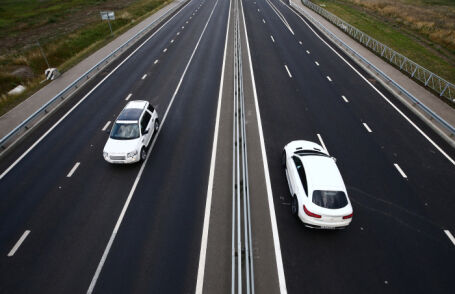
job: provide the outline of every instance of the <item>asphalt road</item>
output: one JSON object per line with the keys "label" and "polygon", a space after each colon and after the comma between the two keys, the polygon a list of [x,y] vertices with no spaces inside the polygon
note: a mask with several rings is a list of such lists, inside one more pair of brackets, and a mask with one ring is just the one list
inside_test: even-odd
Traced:
{"label": "asphalt road", "polygon": [[[114,166],[102,161],[102,150],[108,135],[101,130],[108,121],[113,121],[127,102],[126,97],[131,93],[130,99],[146,99],[156,106],[162,122],[161,131],[145,167],[106,263],[102,269],[94,292],[105,293],[141,293],[148,291],[159,293],[181,293],[192,292],[195,286],[202,220],[214,122],[225,35],[217,32],[225,32],[229,3],[225,1],[192,1],[155,34],[134,54],[98,87],[39,144],[1,180],[0,235],[1,266],[0,293],[81,293],[87,291],[127,198],[142,165]],[[6,256],[25,230],[32,231],[13,257]],[[71,177],[66,176],[77,162],[81,163]],[[162,119],[168,109],[167,118]],[[174,282],[177,275],[180,282]]]}
{"label": "asphalt road", "polygon": [[[230,2],[226,0],[191,0],[178,12],[121,57],[37,128],[0,162],[0,175],[41,137],[46,136],[0,180],[0,293],[135,293],[195,293],[204,223],[213,143],[217,142],[211,222],[208,231],[207,261],[204,293],[230,293],[231,229],[232,119],[233,69],[232,28],[227,30]],[[321,38],[285,4],[277,0],[242,0],[254,78],[250,74],[246,39],[242,39],[243,49],[248,155],[250,169],[254,255],[257,293],[276,293],[285,285],[279,285],[280,263],[276,254],[282,256],[286,290],[290,293],[453,293],[455,247],[443,230],[455,233],[455,191],[453,187],[455,151],[369,76]],[[332,156],[336,157],[354,208],[354,218],[350,227],[342,231],[324,231],[307,229],[290,214],[290,197],[280,159],[283,146],[294,139],[311,140],[325,145]],[[162,123],[146,163],[124,166],[110,165],[102,159],[102,150],[108,136],[102,129],[118,115],[128,100],[146,99],[156,107]],[[271,211],[266,197],[269,173],[281,250],[277,253]],[[263,168],[261,130],[263,134],[268,172]],[[220,103],[219,134],[215,141],[218,102]],[[225,57],[224,86],[220,88]],[[255,91],[260,114],[256,112]]]}
{"label": "asphalt road", "polygon": [[[452,180],[455,175],[454,165],[443,155],[364,80],[311,31],[298,16],[278,0],[270,1],[288,23],[289,29],[267,1],[245,0],[244,5],[253,63],[280,238],[287,288],[289,293],[430,293],[453,293],[454,261],[454,247],[442,229],[455,230],[454,191]],[[302,224],[291,216],[289,205],[290,199],[284,172],[280,166],[280,157],[283,146],[292,140],[303,139],[319,142],[319,134],[331,155],[336,157],[354,207],[354,217],[351,226],[343,231],[322,231],[306,229]],[[454,151],[404,108],[370,77],[360,70],[361,74],[398,107],[447,153],[454,159]],[[407,177],[402,176],[393,164],[398,164]]]}

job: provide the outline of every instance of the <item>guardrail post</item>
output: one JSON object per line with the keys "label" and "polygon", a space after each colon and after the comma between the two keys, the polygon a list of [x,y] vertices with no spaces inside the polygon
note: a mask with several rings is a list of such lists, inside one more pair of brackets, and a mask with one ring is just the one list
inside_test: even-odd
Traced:
{"label": "guardrail post", "polygon": [[433,75],[433,73],[431,73],[429,77],[425,82],[425,86],[427,86],[429,82]]}

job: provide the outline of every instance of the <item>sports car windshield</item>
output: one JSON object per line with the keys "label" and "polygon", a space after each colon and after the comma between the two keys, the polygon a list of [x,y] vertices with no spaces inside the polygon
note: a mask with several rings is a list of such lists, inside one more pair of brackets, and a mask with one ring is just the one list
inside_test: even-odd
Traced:
{"label": "sports car windshield", "polygon": [[137,123],[115,123],[112,129],[110,136],[110,138],[119,140],[123,140],[134,139],[139,138],[139,128]]}
{"label": "sports car windshield", "polygon": [[329,191],[315,190],[313,193],[312,202],[317,205],[321,207],[332,209],[336,209],[340,208],[345,207],[348,203],[347,197],[343,191]]}

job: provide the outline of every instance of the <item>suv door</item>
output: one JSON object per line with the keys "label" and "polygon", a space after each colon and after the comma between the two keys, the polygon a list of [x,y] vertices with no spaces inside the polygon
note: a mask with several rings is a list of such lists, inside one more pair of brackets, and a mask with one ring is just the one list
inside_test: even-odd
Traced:
{"label": "suv door", "polygon": [[151,126],[151,115],[148,110],[145,110],[145,111],[141,119],[140,125],[141,127],[141,133],[143,136],[143,142],[145,146],[148,146],[151,138],[153,134],[153,130]]}

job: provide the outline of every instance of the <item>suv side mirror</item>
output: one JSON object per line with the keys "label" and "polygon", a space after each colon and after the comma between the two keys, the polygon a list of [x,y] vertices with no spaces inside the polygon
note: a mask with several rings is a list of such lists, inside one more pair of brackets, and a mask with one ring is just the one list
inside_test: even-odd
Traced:
{"label": "suv side mirror", "polygon": [[143,131],[143,135],[148,134],[149,133],[149,129],[148,131],[147,129]]}
{"label": "suv side mirror", "polygon": [[335,161],[333,162],[335,162],[338,160],[334,157],[331,158]]}

